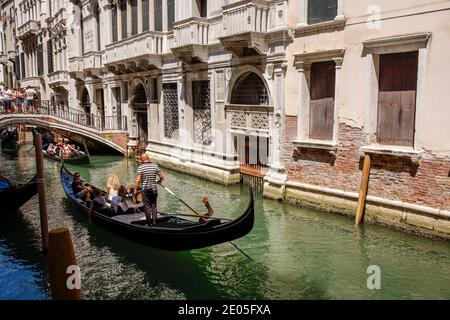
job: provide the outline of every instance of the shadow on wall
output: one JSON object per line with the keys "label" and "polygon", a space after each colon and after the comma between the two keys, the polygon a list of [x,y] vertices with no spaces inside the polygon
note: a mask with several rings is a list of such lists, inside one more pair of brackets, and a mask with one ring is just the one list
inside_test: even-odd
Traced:
{"label": "shadow on wall", "polygon": [[[420,164],[413,162],[411,158],[406,156],[405,157],[392,155],[371,154],[371,165],[372,169],[380,170],[384,170],[396,173],[400,173],[405,172],[409,173],[411,177],[416,177]],[[360,170],[362,170],[364,162],[364,158],[360,158],[359,165]]]}

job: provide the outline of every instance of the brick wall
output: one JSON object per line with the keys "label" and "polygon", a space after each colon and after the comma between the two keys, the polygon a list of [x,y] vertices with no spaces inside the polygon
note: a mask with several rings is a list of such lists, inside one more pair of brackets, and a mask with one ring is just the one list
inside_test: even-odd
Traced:
{"label": "brick wall", "polygon": [[[450,210],[450,180],[449,176],[450,164],[449,157],[437,156],[429,152],[425,152],[419,165],[412,164],[411,159],[385,155],[373,155],[369,186],[369,195],[447,210]],[[289,180],[318,186],[322,186],[352,192],[358,192],[361,177],[362,161],[359,156],[359,149],[362,145],[363,135],[361,128],[354,128],[344,124],[339,124],[338,139],[338,150],[336,156],[332,156],[328,151],[324,150],[299,149],[294,147],[292,140],[296,139],[297,131],[297,117],[286,117],[284,149],[284,158]]]}

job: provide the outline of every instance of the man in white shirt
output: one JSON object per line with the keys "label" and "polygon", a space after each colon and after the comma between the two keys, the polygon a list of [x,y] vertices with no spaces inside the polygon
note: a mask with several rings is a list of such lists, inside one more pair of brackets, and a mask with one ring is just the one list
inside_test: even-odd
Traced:
{"label": "man in white shirt", "polygon": [[26,102],[26,107],[29,113],[33,113],[34,107],[34,100],[36,92],[31,86],[28,86],[25,92]]}

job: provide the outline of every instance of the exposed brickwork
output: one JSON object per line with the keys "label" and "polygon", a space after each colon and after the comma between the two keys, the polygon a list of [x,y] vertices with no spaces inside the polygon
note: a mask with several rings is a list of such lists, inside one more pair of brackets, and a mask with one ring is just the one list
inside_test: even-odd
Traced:
{"label": "exposed brickwork", "polygon": [[[419,166],[413,164],[410,159],[384,155],[372,155],[372,166],[369,185],[369,195],[441,209],[450,210],[450,178],[448,177],[450,168],[450,157],[441,157],[425,152]],[[357,192],[359,188],[362,164],[359,155],[359,149],[362,145],[363,137],[362,130],[343,124],[339,125],[338,140],[338,151],[335,159],[331,157],[328,151],[308,150],[295,148],[291,141],[296,139],[297,131],[297,117],[286,117],[286,125],[284,149],[284,158],[289,180],[346,191]]]}

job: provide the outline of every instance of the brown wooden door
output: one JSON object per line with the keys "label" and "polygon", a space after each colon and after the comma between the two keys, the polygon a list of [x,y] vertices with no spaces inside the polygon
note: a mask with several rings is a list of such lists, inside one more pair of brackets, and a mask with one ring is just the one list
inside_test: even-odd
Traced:
{"label": "brown wooden door", "polygon": [[310,129],[309,135],[311,139],[332,140],[333,138],[334,114],[335,92],[335,63],[332,61],[330,62],[313,63],[311,70],[311,79],[310,92],[311,96],[310,107]]}
{"label": "brown wooden door", "polygon": [[414,141],[416,97],[417,89],[418,57],[418,52],[383,55],[380,58],[379,91],[378,114],[377,139],[380,144],[408,146],[413,146]]}

